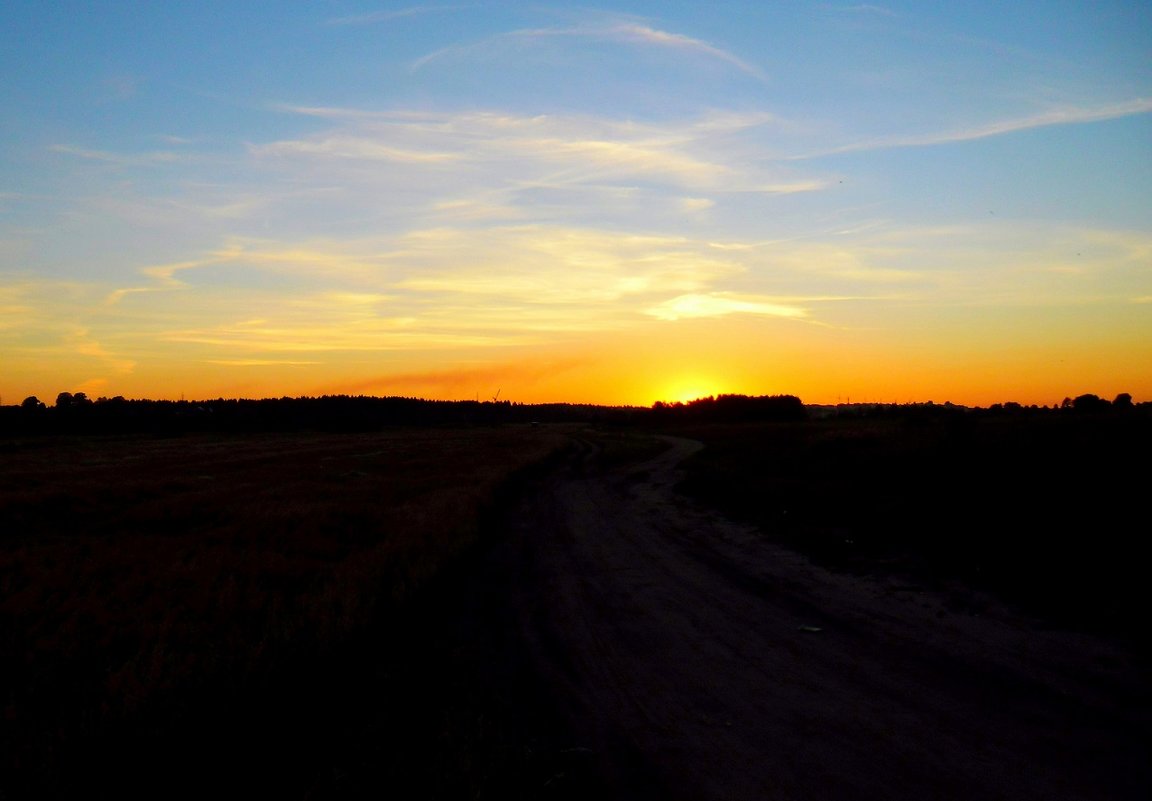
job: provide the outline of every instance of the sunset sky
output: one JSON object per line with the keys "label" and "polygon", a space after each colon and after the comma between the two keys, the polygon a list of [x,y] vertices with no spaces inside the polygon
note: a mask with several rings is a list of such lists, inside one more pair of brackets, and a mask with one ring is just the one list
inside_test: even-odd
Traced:
{"label": "sunset sky", "polygon": [[1084,392],[1152,401],[1152,4],[1144,2],[611,2],[607,3],[493,2],[427,5],[341,1],[145,3],[7,0],[0,9],[0,401],[84,390],[90,397],[203,398],[357,394],[647,405],[723,392],[797,395],[808,404],[848,401],[1052,404]]}

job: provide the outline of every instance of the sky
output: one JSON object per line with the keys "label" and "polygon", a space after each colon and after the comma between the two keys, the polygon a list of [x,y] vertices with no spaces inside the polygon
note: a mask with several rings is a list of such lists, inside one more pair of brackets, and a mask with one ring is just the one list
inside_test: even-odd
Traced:
{"label": "sky", "polygon": [[807,402],[1055,403],[1084,393],[1152,400],[1152,4],[1141,2],[673,2],[412,4],[358,1],[145,3],[6,0],[0,17],[0,403],[81,391],[90,397],[189,398],[350,395],[642,405],[726,393],[795,395]]}

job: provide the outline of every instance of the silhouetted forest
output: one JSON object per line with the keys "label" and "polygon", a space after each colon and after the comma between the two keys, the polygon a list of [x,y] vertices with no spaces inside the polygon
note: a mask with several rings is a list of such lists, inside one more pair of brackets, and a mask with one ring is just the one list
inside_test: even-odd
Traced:
{"label": "silhouetted forest", "polygon": [[122,433],[239,432],[308,430],[319,431],[366,431],[391,426],[432,425],[485,425],[505,423],[567,423],[676,425],[710,422],[796,421],[831,417],[917,419],[970,415],[989,417],[1031,417],[1049,415],[1128,413],[1149,407],[1148,403],[1136,404],[1126,392],[1109,401],[1092,393],[1065,399],[1049,407],[1006,402],[984,408],[932,402],[896,404],[865,403],[828,405],[807,405],[794,395],[763,395],[722,394],[684,402],[657,402],[650,407],[560,403],[529,404],[503,400],[479,401],[447,401],[402,397],[345,396],[291,397],[258,399],[170,400],[128,399],[121,397],[90,399],[83,393],[60,392],[52,406],[31,395],[18,406],[0,406],[0,432]]}
{"label": "silhouetted forest", "polygon": [[333,396],[257,399],[219,399],[198,401],[134,400],[119,397],[90,400],[81,393],[62,393],[51,407],[34,398],[27,399],[18,407],[0,407],[0,427],[6,431],[23,431],[111,433],[143,432],[158,433],[292,431],[369,431],[392,426],[450,425],[487,425],[505,423],[556,422],[625,423],[634,421],[645,409],[577,404],[521,404],[508,401],[441,401],[402,397]]}

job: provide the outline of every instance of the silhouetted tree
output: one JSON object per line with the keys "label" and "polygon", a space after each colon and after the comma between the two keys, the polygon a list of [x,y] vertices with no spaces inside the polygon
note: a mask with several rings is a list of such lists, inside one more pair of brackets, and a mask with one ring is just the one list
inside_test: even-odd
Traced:
{"label": "silhouetted tree", "polygon": [[1119,393],[1113,401],[1112,404],[1114,408],[1126,410],[1133,408],[1132,397],[1129,393]]}
{"label": "silhouetted tree", "polygon": [[69,392],[60,392],[57,397],[55,403],[55,408],[67,408],[73,406],[73,395]]}
{"label": "silhouetted tree", "polygon": [[36,396],[29,396],[22,401],[21,408],[29,410],[39,410],[45,408],[45,404],[39,400]]}
{"label": "silhouetted tree", "polygon": [[1072,402],[1072,408],[1078,412],[1096,412],[1105,410],[1110,406],[1109,402],[1100,398],[1094,394],[1083,394],[1075,398]]}

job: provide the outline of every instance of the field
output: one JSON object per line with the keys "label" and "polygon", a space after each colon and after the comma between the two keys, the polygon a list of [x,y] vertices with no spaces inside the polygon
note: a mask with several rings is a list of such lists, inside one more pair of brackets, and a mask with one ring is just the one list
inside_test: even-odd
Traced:
{"label": "field", "polygon": [[[192,790],[209,776],[223,776],[220,760],[231,760],[249,777],[277,765],[261,779],[265,791],[282,783],[334,780],[313,775],[326,768],[316,744],[338,740],[342,733],[315,731],[315,726],[347,724],[361,698],[341,696],[341,684],[367,686],[390,680],[356,673],[358,661],[401,676],[420,663],[403,649],[426,647],[430,638],[409,625],[411,600],[474,548],[503,491],[564,444],[563,436],[528,427],[427,429],[344,435],[298,434],[8,438],[0,444],[0,671],[3,738],[0,742],[0,797],[156,790],[163,796]],[[398,705],[441,687],[381,686],[376,700]],[[308,745],[275,739],[277,728],[299,735],[310,728]],[[400,749],[379,770],[400,769],[409,752]],[[401,743],[414,735],[400,725],[390,739]]]}
{"label": "field", "polygon": [[[555,498],[610,498],[579,508],[631,533],[647,525],[626,502],[628,483],[647,480],[629,466],[652,459],[667,447],[659,432],[699,440],[707,446],[681,465],[679,491],[838,571],[889,577],[902,592],[930,591],[950,600],[942,616],[979,617],[982,596],[1007,600],[1047,627],[1093,631],[1147,660],[1148,637],[1139,612],[1145,569],[1136,556],[1143,530],[1152,424],[1141,414],[848,418],[784,422],[683,422],[592,428],[578,424],[403,427],[370,433],[9,434],[0,444],[0,798],[203,796],[229,786],[249,794],[301,798],[364,797],[386,788],[405,798],[581,798],[600,793],[590,769],[580,773],[565,723],[554,717],[556,689],[524,662],[513,621],[549,590],[523,578],[535,568],[523,552],[494,547],[519,528],[536,537],[574,528]],[[548,492],[535,492],[533,482],[558,476]]]}

